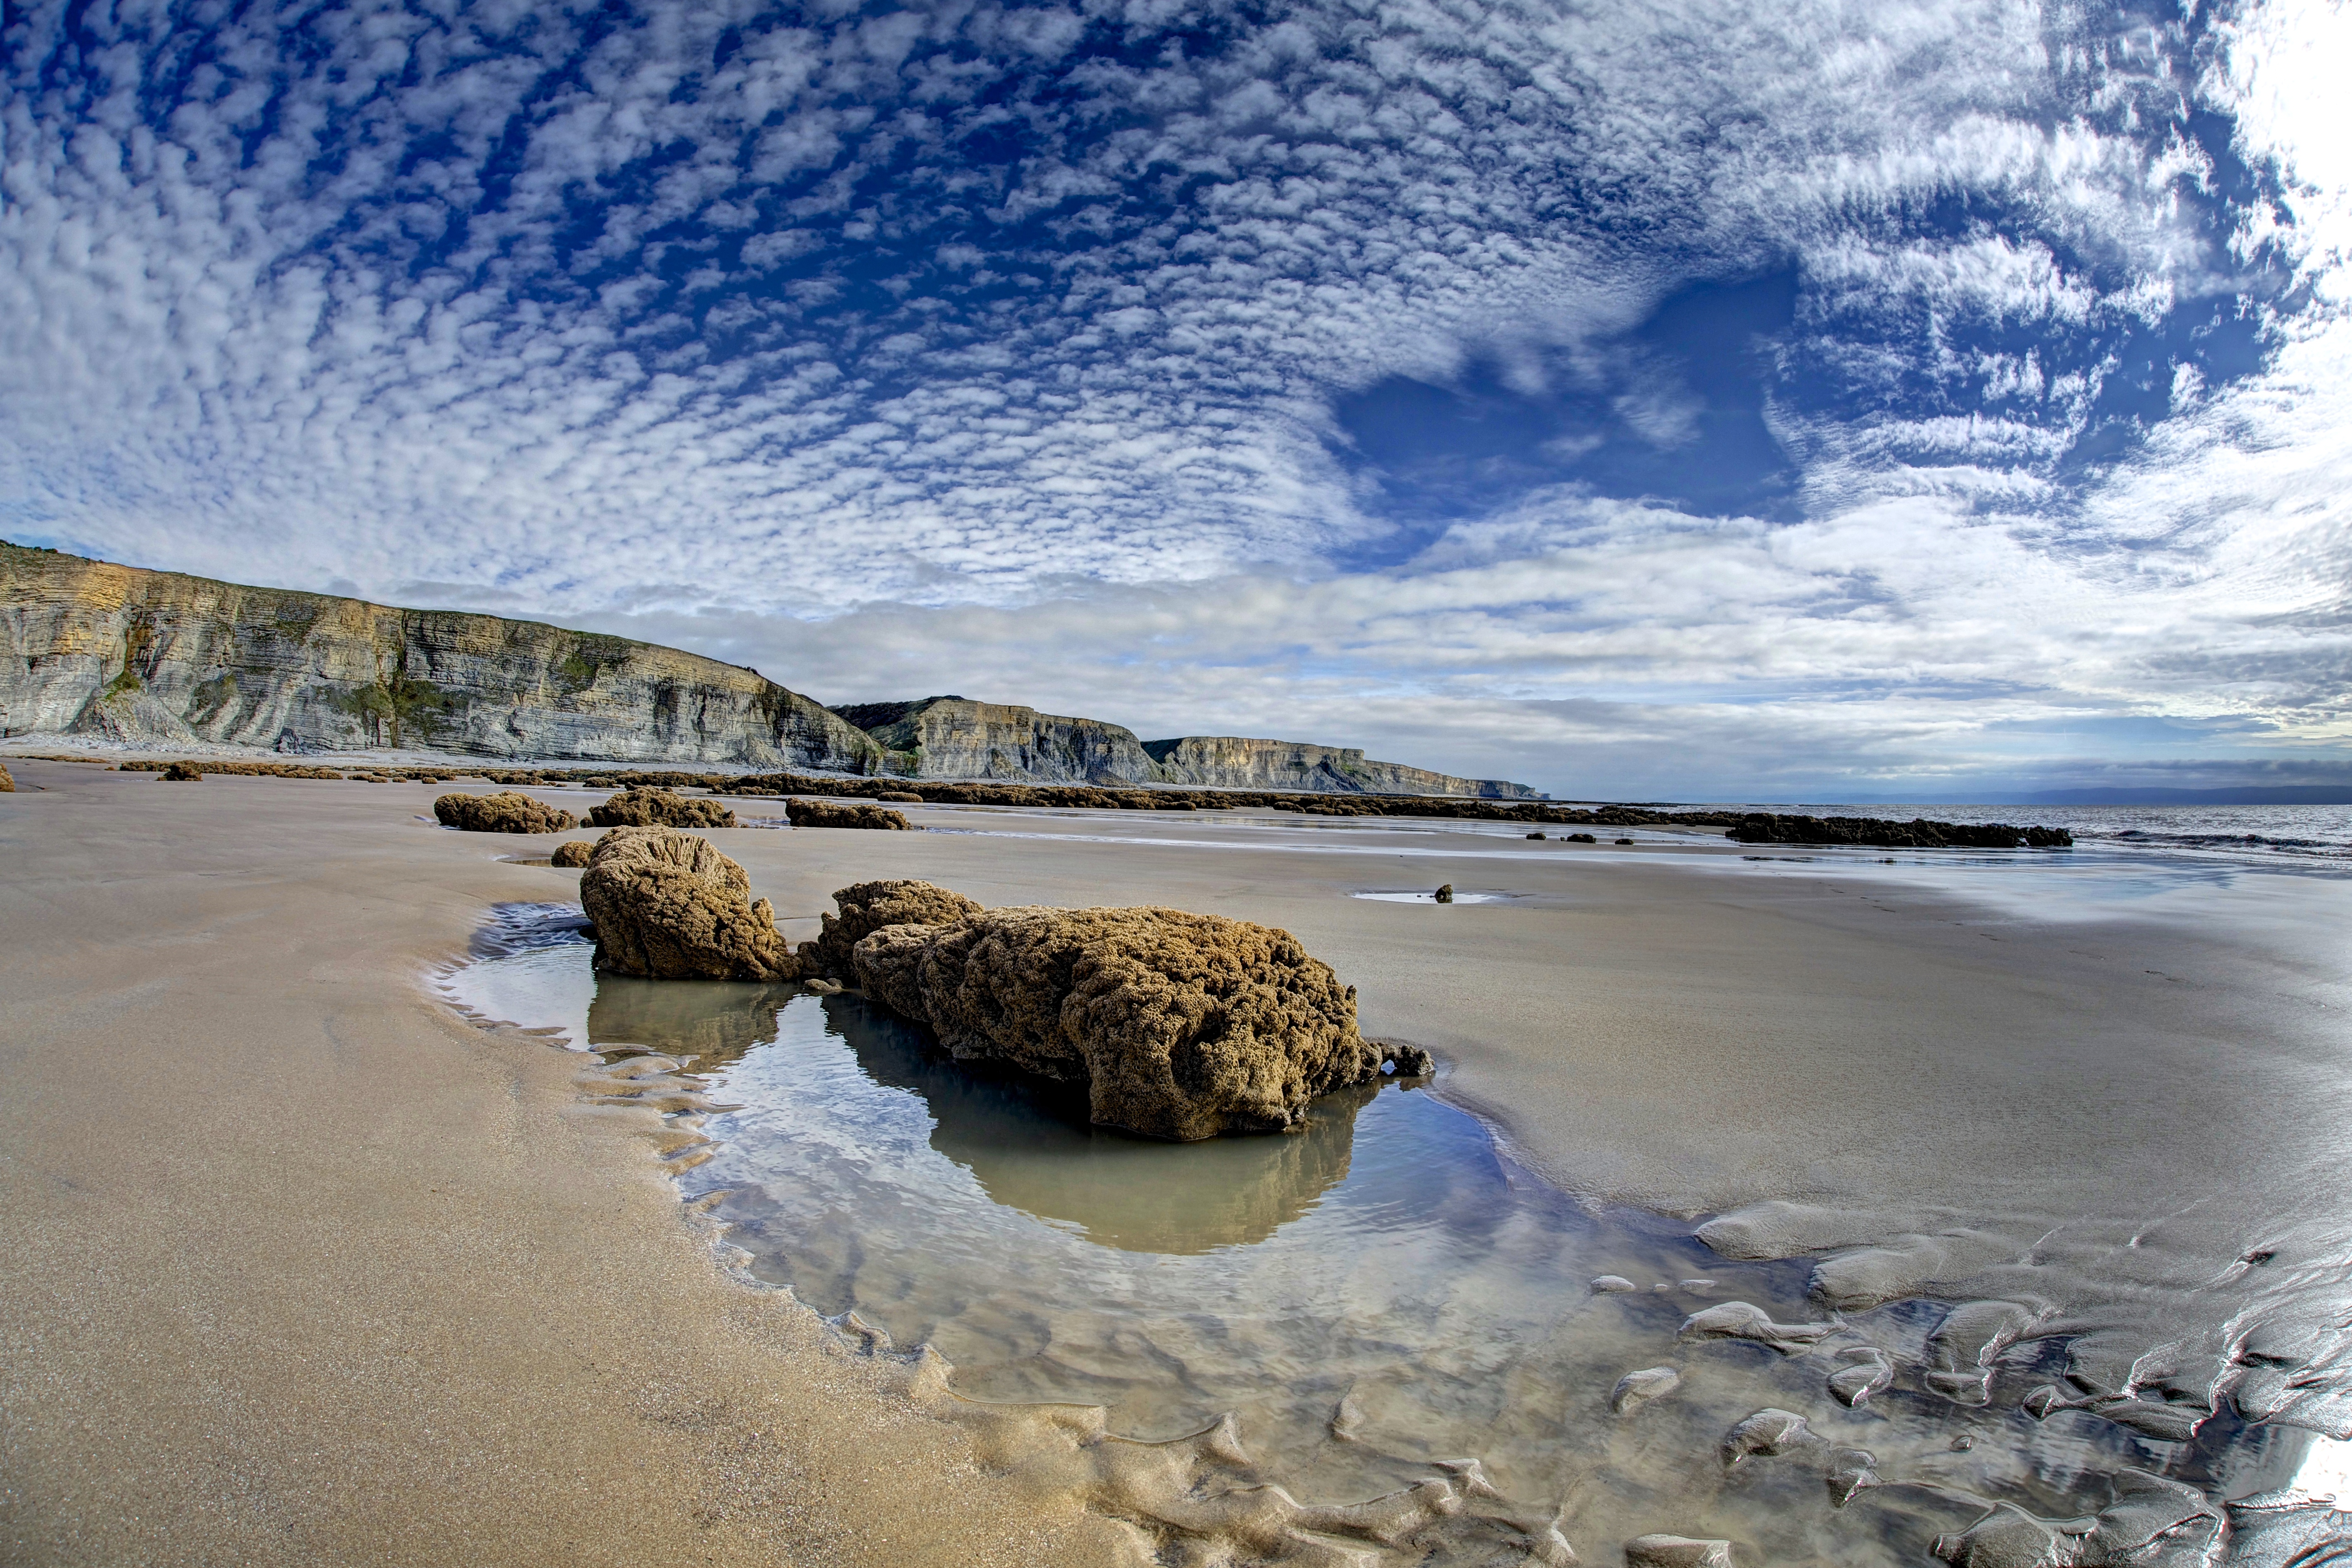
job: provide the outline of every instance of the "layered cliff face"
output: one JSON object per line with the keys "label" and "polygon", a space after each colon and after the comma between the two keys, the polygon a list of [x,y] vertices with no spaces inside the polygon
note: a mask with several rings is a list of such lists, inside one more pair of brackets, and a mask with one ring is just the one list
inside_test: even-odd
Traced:
{"label": "layered cliff face", "polygon": [[1402,764],[1369,760],[1361,750],[1301,742],[1233,737],[1186,737],[1142,742],[1164,783],[1202,787],[1234,789],[1271,789],[1510,799],[1539,798],[1533,788],[1506,781],[1465,779]]}
{"label": "layered cliff face", "polygon": [[887,770],[906,777],[1112,784],[1176,784],[1194,787],[1534,799],[1538,791],[1505,781],[1468,780],[1404,765],[1368,760],[1360,750],[1298,742],[1230,737],[1192,737],[1144,742],[1124,727],[1097,721],[1044,714],[1026,707],[986,703],[948,695],[912,701],[842,705],[832,711],[865,730],[888,752]]}
{"label": "layered cliff face", "polygon": [[238,744],[290,752],[406,747],[489,756],[802,766],[858,773],[881,771],[881,747],[815,702],[736,667],[652,645],[483,615],[391,608],[356,600],[231,584],[0,543],[0,734],[73,732],[141,744]]}
{"label": "layered cliff face", "polygon": [[958,697],[940,697],[908,702],[846,705],[832,711],[866,730],[888,753],[888,770],[908,777],[1012,780],[1055,783],[1156,783],[1155,765],[1136,736],[1124,728],[1097,721],[1045,714],[1028,707],[979,702]]}

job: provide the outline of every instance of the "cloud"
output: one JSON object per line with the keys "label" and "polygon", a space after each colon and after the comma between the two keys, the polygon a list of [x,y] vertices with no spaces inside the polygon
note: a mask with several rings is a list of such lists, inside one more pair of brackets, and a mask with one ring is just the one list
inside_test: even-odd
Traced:
{"label": "cloud", "polygon": [[517,607],[731,648],[831,700],[1000,680],[999,694],[1165,728],[1388,735],[1433,766],[1538,742],[1563,787],[1585,756],[1695,755],[1668,733],[1722,735],[1717,777],[1819,756],[1857,772],[1999,752],[2036,717],[2229,719],[2232,745],[2342,743],[2347,167],[2334,96],[2310,83],[2343,19],[2317,4],[2165,15],[1991,4],[1609,6],[1321,0],[1265,14],[1228,5],[958,4],[910,8],[258,6],[200,25],[159,5],[16,7],[0,47],[0,522],[11,534],[214,575]]}

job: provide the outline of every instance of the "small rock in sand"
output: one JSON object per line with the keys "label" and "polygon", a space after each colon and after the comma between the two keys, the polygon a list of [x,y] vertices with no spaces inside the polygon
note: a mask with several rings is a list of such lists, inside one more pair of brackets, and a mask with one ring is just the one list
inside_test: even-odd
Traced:
{"label": "small rock in sand", "polygon": [[793,797],[786,802],[786,816],[793,827],[854,828],[911,831],[913,827],[900,813],[876,805],[853,804]]}
{"label": "small rock in sand", "polygon": [[584,868],[590,864],[593,846],[590,841],[575,840],[557,846],[551,855],[551,865],[557,868]]}
{"label": "small rock in sand", "polygon": [[440,795],[435,803],[435,816],[444,826],[466,831],[534,834],[572,830],[580,825],[572,813],[550,806],[520,792],[507,791],[487,795],[455,793]]}
{"label": "small rock in sand", "polygon": [[163,770],[160,776],[163,782],[202,782],[204,775],[200,768],[191,762],[174,762]]}
{"label": "small rock in sand", "polygon": [[1733,1568],[1729,1542],[1722,1540],[1693,1539],[1667,1533],[1651,1533],[1625,1542],[1623,1551],[1627,1568]]}
{"label": "small rock in sand", "polygon": [[1670,1364],[1630,1372],[1618,1381],[1609,1396],[1612,1414],[1623,1415],[1650,1401],[1672,1393],[1681,1381],[1678,1370]]}
{"label": "small rock in sand", "polygon": [[1436,902],[1443,903],[1452,903],[1454,895],[1453,887],[1451,883],[1439,886],[1433,896]]}
{"label": "small rock in sand", "polygon": [[597,842],[582,881],[582,902],[597,932],[596,968],[606,973],[664,979],[722,979],[774,982],[799,979],[803,970],[774,923],[769,900],[749,899],[747,877],[741,868],[702,838],[664,827],[623,827],[611,830]]}
{"label": "small rock in sand", "polygon": [[1530,840],[1547,840],[1547,834],[1541,831],[1527,833],[1526,837]]}
{"label": "small rock in sand", "polygon": [[712,799],[683,797],[670,791],[656,787],[635,787],[614,795],[588,813],[588,821],[599,827],[663,826],[680,828],[732,827],[738,825],[732,810]]}
{"label": "small rock in sand", "polygon": [[1374,1080],[1401,1053],[1363,1039],[1356,1025],[1355,993],[1286,931],[1222,917],[1157,908],[1096,909],[1010,908],[971,913],[948,924],[885,925],[856,944],[852,963],[868,994],[902,1015],[929,1025],[954,1058],[987,1061],[1087,1087],[1091,1121],[1160,1138],[1188,1142],[1227,1132],[1278,1131],[1303,1123],[1312,1100],[1333,1089]]}
{"label": "small rock in sand", "polygon": [[1625,1293],[1637,1291],[1639,1288],[1631,1280],[1620,1276],[1604,1275],[1595,1278],[1591,1283],[1591,1288],[1596,1293]]}
{"label": "small rock in sand", "polygon": [[16,793],[16,787],[13,779],[5,765],[0,765],[0,793]]}

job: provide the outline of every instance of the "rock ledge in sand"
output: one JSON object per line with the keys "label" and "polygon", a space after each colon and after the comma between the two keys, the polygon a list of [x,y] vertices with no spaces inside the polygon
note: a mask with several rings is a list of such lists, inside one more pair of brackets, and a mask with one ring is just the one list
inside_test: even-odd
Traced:
{"label": "rock ledge in sand", "polygon": [[619,792],[588,812],[588,823],[600,827],[662,826],[679,828],[733,827],[738,824],[732,810],[710,799],[683,797],[669,790],[640,786]]}
{"label": "rock ledge in sand", "polygon": [[507,791],[487,795],[455,793],[440,795],[435,803],[435,816],[444,826],[466,831],[534,834],[572,830],[580,825],[572,813],[552,807],[520,792]]}
{"label": "rock ledge in sand", "polygon": [[786,802],[786,816],[793,827],[856,828],[907,831],[915,830],[901,813],[876,805],[850,805],[829,801],[793,798]]}
{"label": "rock ledge in sand", "polygon": [[751,900],[743,868],[702,838],[660,826],[614,828],[597,842],[582,879],[582,902],[597,932],[596,968],[606,973],[656,978],[715,979],[776,982],[800,979],[803,969],[775,924],[768,900]]}
{"label": "rock ledge in sand", "polygon": [[[1369,1043],[1357,1030],[1354,993],[1286,931],[1225,918],[1157,908],[1074,910],[1017,907],[970,912],[950,922],[882,925],[856,942],[851,957],[857,979],[887,1007],[929,1026],[958,1060],[992,1062],[1088,1088],[1091,1121],[1156,1137],[1189,1142],[1225,1133],[1285,1131],[1301,1122],[1313,1098],[1379,1077],[1387,1063],[1408,1074],[1427,1069],[1426,1052]],[[927,884],[898,884],[901,899]]]}

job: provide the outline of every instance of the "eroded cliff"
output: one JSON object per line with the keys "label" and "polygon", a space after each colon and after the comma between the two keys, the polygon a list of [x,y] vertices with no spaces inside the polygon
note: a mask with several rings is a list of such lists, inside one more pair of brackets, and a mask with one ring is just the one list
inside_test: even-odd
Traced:
{"label": "eroded cliff", "polygon": [[1402,764],[1369,760],[1360,749],[1240,737],[1192,737],[1144,742],[1125,727],[1098,721],[1042,713],[1031,708],[944,696],[916,700],[842,705],[832,711],[868,732],[889,753],[888,771],[912,778],[1178,785],[1199,787],[1521,799],[1538,798],[1538,791],[1506,781],[1464,779]]}
{"label": "eroded cliff", "polygon": [[241,744],[290,752],[408,747],[488,756],[803,766],[860,773],[881,771],[881,747],[816,702],[737,667],[654,645],[485,615],[394,608],[352,599],[248,586],[122,566],[0,542],[0,734],[81,733],[139,744]]}

